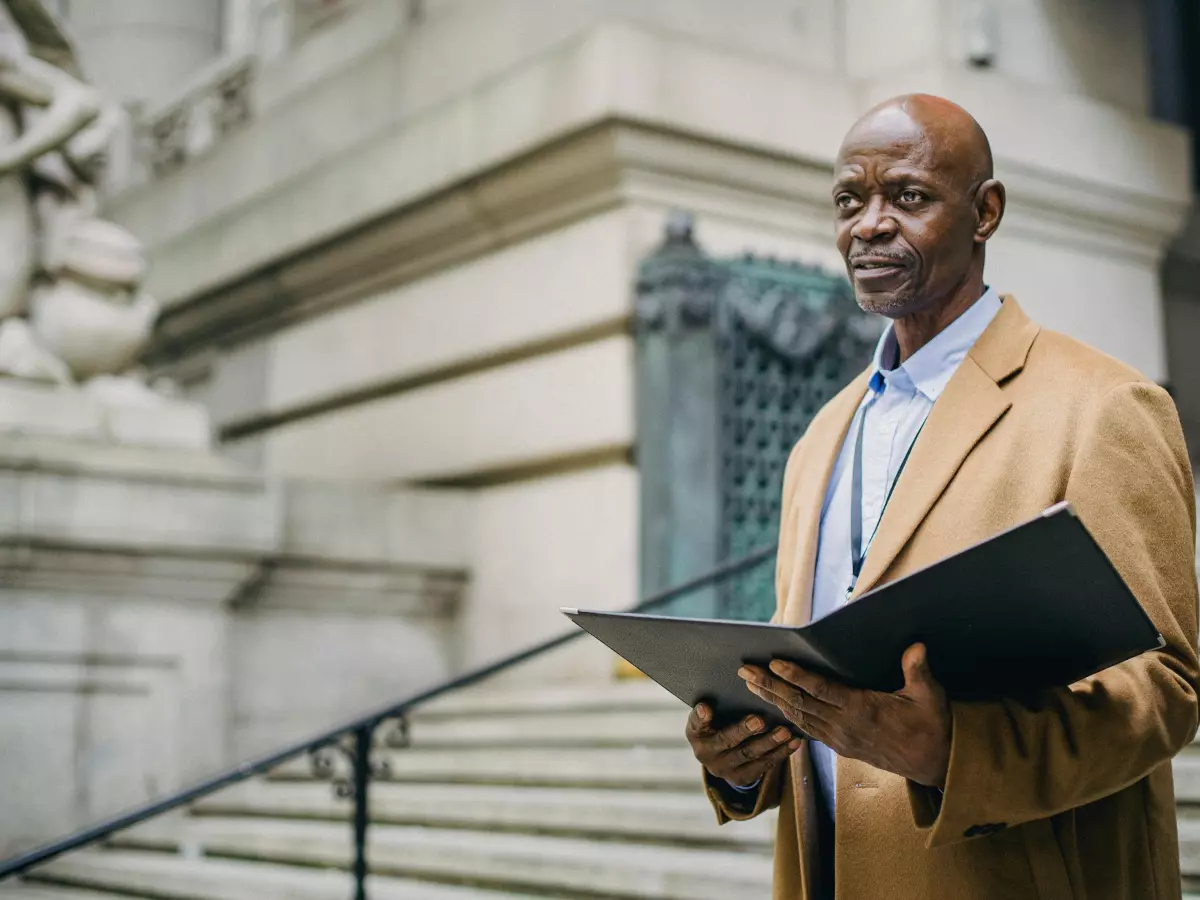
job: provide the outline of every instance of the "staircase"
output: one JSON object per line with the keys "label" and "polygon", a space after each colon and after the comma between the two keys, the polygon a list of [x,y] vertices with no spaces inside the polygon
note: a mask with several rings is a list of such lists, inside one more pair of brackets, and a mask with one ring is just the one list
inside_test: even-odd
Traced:
{"label": "staircase", "polygon": [[[476,688],[435,701],[412,716],[408,749],[376,748],[389,776],[371,782],[368,896],[373,900],[450,900],[548,897],[692,899],[769,898],[774,814],[719,828],[701,789],[699,771],[682,734],[687,709],[651,682],[638,680],[599,685],[529,689]],[[101,848],[75,852],[33,872],[24,882],[0,884],[0,900],[113,900],[117,897],[194,900],[345,900],[352,895],[350,801],[337,797],[329,780],[315,778],[308,758],[299,758],[256,780],[244,782],[197,803],[181,816],[161,817],[117,835]]]}
{"label": "staircase", "polygon": [[1179,833],[1185,900],[1200,900],[1200,739],[1197,739],[1175,759],[1174,768]]}
{"label": "staircase", "polygon": [[[390,774],[372,782],[368,896],[373,900],[515,900],[519,898],[644,898],[686,900],[769,898],[774,814],[718,828],[700,786],[698,769],[682,736],[685,708],[652,683],[640,680],[598,685],[522,689],[482,687],[434,701],[411,718],[410,748],[376,750]],[[0,884],[0,900],[110,900],[135,897],[156,900],[344,900],[351,896],[351,802],[337,797],[329,778],[315,778],[308,759],[300,757],[263,778],[244,782],[195,804],[185,814],[157,819],[118,835],[102,847],[73,853],[35,871],[25,881]],[[1191,900],[1200,900],[1200,745],[1190,746],[1175,762],[1184,884]]]}

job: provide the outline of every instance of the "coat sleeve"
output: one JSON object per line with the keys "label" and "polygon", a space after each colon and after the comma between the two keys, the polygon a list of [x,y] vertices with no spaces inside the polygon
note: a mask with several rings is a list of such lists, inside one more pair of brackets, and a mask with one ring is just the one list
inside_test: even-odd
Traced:
{"label": "coat sleeve", "polygon": [[1092,802],[1135,783],[1179,752],[1194,736],[1197,726],[1197,583],[1195,565],[1195,495],[1188,456],[1175,408],[1166,392],[1152,383],[1130,382],[1116,386],[1100,400],[1078,440],[1064,495],[1122,576],[1163,637],[1165,645],[1072,685],[1043,693],[1036,703],[1010,701],[952,704],[952,749],[944,795],[939,798],[924,788],[909,787],[916,824],[927,829],[931,848],[1052,815]]}
{"label": "coat sleeve", "polygon": [[[757,793],[739,794],[727,788],[705,770],[701,769],[706,793],[715,810],[720,825],[732,820],[747,820],[778,806],[786,789],[788,768],[783,762],[764,775]],[[782,493],[779,548],[794,548],[798,538],[796,517],[794,513],[793,499],[800,470],[801,442],[797,443],[791,452],[785,468]],[[776,567],[776,609],[771,621],[777,621],[781,615],[791,581],[794,552],[778,552]]]}

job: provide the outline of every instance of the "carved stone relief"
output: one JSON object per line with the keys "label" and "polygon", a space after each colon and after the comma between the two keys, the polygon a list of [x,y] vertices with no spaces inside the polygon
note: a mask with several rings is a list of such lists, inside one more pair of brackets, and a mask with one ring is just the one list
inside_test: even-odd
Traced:
{"label": "carved stone relief", "polygon": [[[0,88],[5,104],[0,107],[0,241],[9,264],[0,268],[0,374],[67,385],[123,372],[134,362],[149,336],[159,305],[141,286],[147,267],[141,243],[125,230],[98,217],[97,187],[108,163],[109,145],[124,116],[120,108],[83,80],[70,40],[41,0],[5,0],[0,7],[0,39],[9,50],[5,65],[38,90],[8,95]],[[180,122],[172,116],[161,124],[159,166],[171,166],[179,156]],[[32,94],[46,97],[44,104],[29,99]]]}

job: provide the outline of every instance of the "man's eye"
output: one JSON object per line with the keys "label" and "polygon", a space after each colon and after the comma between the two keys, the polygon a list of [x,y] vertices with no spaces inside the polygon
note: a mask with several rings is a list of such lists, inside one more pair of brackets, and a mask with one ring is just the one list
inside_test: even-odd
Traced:
{"label": "man's eye", "polygon": [[849,209],[856,205],[857,201],[855,197],[847,193],[841,193],[835,199],[835,204],[841,209]]}
{"label": "man's eye", "polygon": [[899,196],[900,201],[904,203],[917,203],[924,199],[923,195],[918,191],[911,189],[905,189]]}

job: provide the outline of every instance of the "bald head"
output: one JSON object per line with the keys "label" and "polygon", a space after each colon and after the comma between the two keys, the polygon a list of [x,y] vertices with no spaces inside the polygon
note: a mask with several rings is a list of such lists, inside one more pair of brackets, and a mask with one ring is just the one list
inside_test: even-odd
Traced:
{"label": "bald head", "polygon": [[982,294],[984,245],[1000,223],[1004,206],[1004,188],[994,179],[991,149],[983,129],[965,109],[945,99],[922,93],[896,97],[871,109],[852,126],[839,149],[833,194],[837,215],[837,240],[861,306],[897,319],[932,309],[969,305]]}
{"label": "bald head", "polygon": [[872,142],[889,136],[902,139],[911,138],[924,142],[930,155],[930,162],[963,178],[966,186],[973,187],[994,176],[992,153],[988,138],[974,117],[959,105],[943,98],[927,94],[910,94],[896,97],[880,103],[862,116],[851,128],[844,139],[839,156],[865,141]]}

